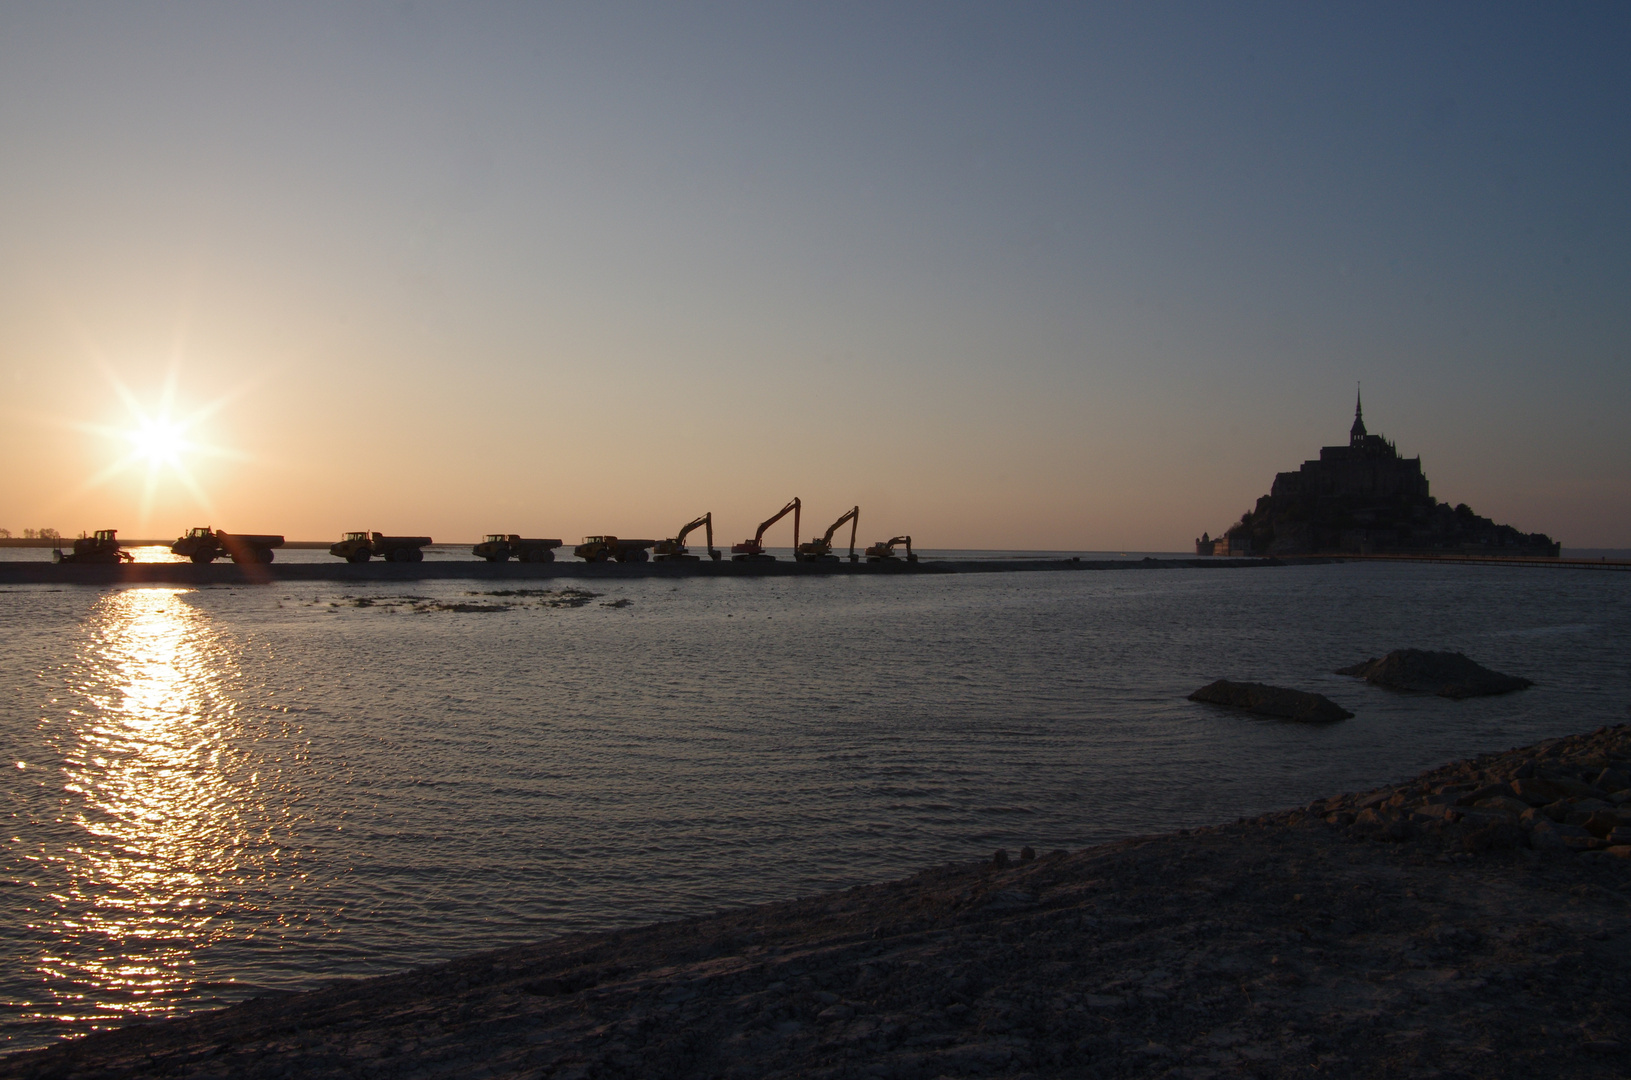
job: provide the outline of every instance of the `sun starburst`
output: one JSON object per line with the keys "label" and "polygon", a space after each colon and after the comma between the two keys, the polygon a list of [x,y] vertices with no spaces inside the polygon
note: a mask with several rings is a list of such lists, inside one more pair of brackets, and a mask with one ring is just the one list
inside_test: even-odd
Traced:
{"label": "sun starburst", "polygon": [[185,410],[178,405],[179,364],[172,364],[154,406],[144,401],[104,362],[102,371],[128,413],[123,423],[69,422],[72,428],[104,438],[117,448],[111,461],[69,496],[77,495],[125,475],[137,474],[142,477],[141,526],[148,522],[161,481],[169,477],[180,483],[207,514],[214,515],[213,504],[196,475],[197,466],[211,459],[250,460],[245,453],[207,441],[201,429],[206,421],[247,390],[247,384],[199,407]]}

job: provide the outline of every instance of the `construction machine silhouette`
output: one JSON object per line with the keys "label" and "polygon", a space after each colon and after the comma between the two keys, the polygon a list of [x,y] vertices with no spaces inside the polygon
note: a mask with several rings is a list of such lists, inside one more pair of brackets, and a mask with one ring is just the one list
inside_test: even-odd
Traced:
{"label": "construction machine silhouette", "polygon": [[394,537],[375,532],[358,531],[345,533],[342,540],[330,546],[330,553],[352,563],[367,563],[371,557],[378,557],[391,562],[423,562],[423,547],[432,543],[431,537]]}
{"label": "construction machine silhouette", "polygon": [[582,543],[574,548],[574,556],[589,562],[605,562],[614,560],[620,563],[645,562],[650,558],[649,548],[655,547],[658,542],[650,539],[623,539],[608,535],[586,536]]}
{"label": "construction machine silhouette", "polygon": [[753,538],[733,545],[731,549],[733,561],[773,561],[775,557],[766,553],[762,543],[763,536],[767,529],[790,512],[794,515],[794,530],[793,547],[796,554],[799,544],[799,520],[801,501],[795,496],[790,502],[774,515],[760,524]]}
{"label": "construction machine silhouette", "polygon": [[564,546],[561,539],[538,539],[524,538],[517,534],[488,534],[483,541],[472,548],[473,555],[491,562],[504,562],[513,557],[522,562],[534,562],[545,563],[554,561],[554,549]]}
{"label": "construction machine silhouette", "polygon": [[721,561],[722,553],[714,547],[711,516],[711,511],[684,525],[675,537],[659,541],[653,549],[654,561],[700,561],[700,556],[690,553],[684,542],[689,533],[700,527],[705,527],[708,555],[714,561]]}
{"label": "construction machine silhouette", "polygon": [[918,556],[912,552],[912,538],[908,536],[898,536],[886,541],[879,541],[865,550],[866,561],[870,563],[899,562],[899,558],[894,552],[895,545],[904,545],[906,553],[905,561],[909,563],[918,563]]}
{"label": "construction machine silhouette", "polygon": [[832,536],[847,520],[852,526],[848,555],[849,561],[853,563],[859,561],[855,549],[859,512],[858,505],[835,521],[821,538],[798,545],[795,556],[798,561],[811,562],[838,562],[840,557],[832,553]]}
{"label": "construction machine silhouette", "polygon": [[285,538],[281,535],[230,534],[205,527],[194,527],[174,542],[170,549],[173,554],[186,557],[196,564],[208,564],[221,557],[229,557],[237,564],[270,564],[274,557],[273,549],[284,545]]}
{"label": "construction machine silhouette", "polygon": [[81,537],[73,542],[71,551],[64,552],[59,545],[53,549],[52,559],[53,563],[76,564],[104,564],[111,565],[134,562],[134,556],[121,548],[116,536],[117,530],[97,530],[91,538]]}

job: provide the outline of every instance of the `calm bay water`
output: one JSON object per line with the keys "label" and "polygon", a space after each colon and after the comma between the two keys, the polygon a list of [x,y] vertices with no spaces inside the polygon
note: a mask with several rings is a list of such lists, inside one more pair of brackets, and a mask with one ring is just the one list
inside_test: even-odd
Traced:
{"label": "calm bay water", "polygon": [[[1077,847],[1120,836],[1204,824],[1394,779],[1455,757],[1625,720],[1631,692],[1631,574],[1476,567],[1341,565],[1268,569],[578,583],[598,594],[497,595],[473,582],[107,589],[25,586],[0,589],[4,842],[0,900],[0,1039],[13,1050],[137,1015],[165,1015],[343,976],[371,975],[570,930],[643,922],[896,876],[936,862],[986,856],[998,846]],[[1402,646],[1455,649],[1539,683],[1521,694],[1458,703],[1367,688],[1330,670]],[[1186,702],[1190,690],[1223,675],[1320,690],[1357,713],[1326,728],[1258,720]]]}

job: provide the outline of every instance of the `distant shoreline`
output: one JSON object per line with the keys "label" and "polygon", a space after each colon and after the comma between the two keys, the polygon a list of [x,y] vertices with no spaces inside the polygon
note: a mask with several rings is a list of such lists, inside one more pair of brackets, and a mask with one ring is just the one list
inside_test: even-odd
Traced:
{"label": "distant shoreline", "polygon": [[275,563],[268,565],[165,563],[131,563],[120,565],[62,565],[44,562],[0,562],[0,584],[185,584],[267,584],[291,581],[393,582],[443,579],[501,581],[567,579],[763,577],[884,575],[899,576],[1050,571],[1184,569],[1224,569],[1285,566],[1281,560],[1198,557],[1186,559],[1101,560],[1044,559],[895,561],[880,563],[807,563],[782,560],[761,562],[595,563],[564,561],[549,563],[488,563],[480,560],[409,563]]}

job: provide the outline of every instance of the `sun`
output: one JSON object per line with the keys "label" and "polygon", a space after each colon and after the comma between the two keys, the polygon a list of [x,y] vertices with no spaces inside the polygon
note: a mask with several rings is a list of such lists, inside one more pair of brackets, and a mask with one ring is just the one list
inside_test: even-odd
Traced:
{"label": "sun", "polygon": [[137,427],[126,434],[135,455],[152,467],[179,467],[190,444],[186,432],[182,425],[162,417],[140,420]]}
{"label": "sun", "polygon": [[124,424],[70,422],[70,427],[108,439],[118,449],[108,457],[104,468],[86,480],[79,490],[90,490],[123,475],[140,481],[142,491],[140,511],[143,526],[150,519],[162,481],[169,479],[188,491],[199,508],[213,516],[213,507],[194,470],[210,459],[250,460],[248,455],[209,441],[203,429],[208,418],[247,390],[247,384],[198,408],[178,408],[179,365],[173,366],[154,402],[144,401],[104,364],[104,373],[126,410]]}

